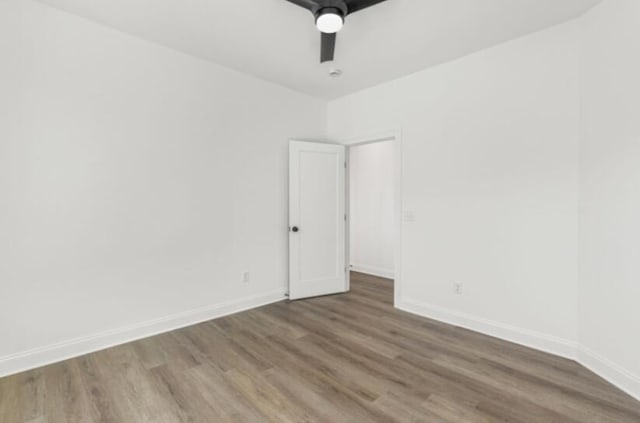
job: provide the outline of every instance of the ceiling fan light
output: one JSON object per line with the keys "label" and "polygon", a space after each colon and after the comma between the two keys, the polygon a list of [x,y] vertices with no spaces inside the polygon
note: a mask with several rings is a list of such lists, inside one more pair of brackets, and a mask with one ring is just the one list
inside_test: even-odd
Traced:
{"label": "ceiling fan light", "polygon": [[343,26],[344,20],[341,14],[339,14],[337,10],[331,9],[324,12],[323,11],[317,16],[316,21],[316,25],[319,31],[326,33],[337,33]]}

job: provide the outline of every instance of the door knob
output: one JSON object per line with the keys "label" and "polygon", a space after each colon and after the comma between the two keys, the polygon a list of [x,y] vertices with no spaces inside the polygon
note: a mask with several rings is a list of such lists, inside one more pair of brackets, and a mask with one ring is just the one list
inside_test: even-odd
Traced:
{"label": "door knob", "polygon": [[299,230],[300,229],[296,226],[293,226],[291,230],[293,231],[291,232],[298,232]]}

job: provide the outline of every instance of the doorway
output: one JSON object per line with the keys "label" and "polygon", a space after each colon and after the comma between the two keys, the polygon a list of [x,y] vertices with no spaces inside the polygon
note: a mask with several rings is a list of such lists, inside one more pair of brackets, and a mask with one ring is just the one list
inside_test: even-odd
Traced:
{"label": "doorway", "polygon": [[[371,278],[384,277],[392,284],[394,304],[400,300],[401,238],[401,147],[399,134],[394,134],[351,140],[336,144],[328,143],[291,140],[289,150],[289,298],[293,300],[347,292],[351,289],[350,264],[360,271],[359,275],[369,274]],[[354,174],[353,211],[349,207],[351,191],[349,178],[350,160],[354,161],[358,174]],[[356,262],[351,261],[351,236],[354,242],[353,255]],[[374,246],[367,236],[373,237],[377,240]],[[375,213],[367,212],[368,207],[374,209]],[[374,235],[371,229],[380,226]],[[353,218],[357,220],[352,231]]]}
{"label": "doorway", "polygon": [[347,236],[347,249],[350,272],[349,285],[352,278],[357,278],[359,283],[394,285],[394,301],[398,296],[399,286],[395,286],[396,274],[399,268],[400,214],[400,185],[400,153],[399,136],[392,135],[364,138],[346,142],[347,148],[347,211],[348,215]]}

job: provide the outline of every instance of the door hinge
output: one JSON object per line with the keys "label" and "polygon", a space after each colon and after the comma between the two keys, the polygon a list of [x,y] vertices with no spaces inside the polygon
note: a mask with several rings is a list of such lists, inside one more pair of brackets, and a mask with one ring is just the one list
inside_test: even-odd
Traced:
{"label": "door hinge", "polygon": [[346,170],[347,166],[347,162],[344,162],[344,167]]}
{"label": "door hinge", "polygon": [[347,216],[345,213],[344,218],[345,222],[347,220]]}

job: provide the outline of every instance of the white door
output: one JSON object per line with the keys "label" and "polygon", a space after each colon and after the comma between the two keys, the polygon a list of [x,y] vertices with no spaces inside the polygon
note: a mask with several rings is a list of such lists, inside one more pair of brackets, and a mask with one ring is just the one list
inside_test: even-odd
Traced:
{"label": "white door", "polygon": [[345,216],[345,147],[340,145],[295,141],[291,141],[289,171],[290,178],[289,197],[289,251],[290,258],[289,296],[291,300],[344,292],[347,290]]}

